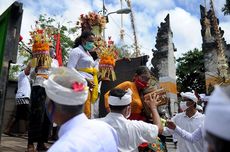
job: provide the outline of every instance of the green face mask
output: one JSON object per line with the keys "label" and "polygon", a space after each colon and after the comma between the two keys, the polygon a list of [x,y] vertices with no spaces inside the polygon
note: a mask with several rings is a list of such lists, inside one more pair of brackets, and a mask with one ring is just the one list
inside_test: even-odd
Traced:
{"label": "green face mask", "polygon": [[87,51],[91,51],[94,47],[94,42],[85,42],[87,43],[83,46]]}

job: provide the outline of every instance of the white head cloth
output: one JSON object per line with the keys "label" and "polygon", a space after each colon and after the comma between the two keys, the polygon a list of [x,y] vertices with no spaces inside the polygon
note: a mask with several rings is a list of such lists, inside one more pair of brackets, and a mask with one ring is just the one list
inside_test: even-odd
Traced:
{"label": "white head cloth", "polygon": [[131,103],[132,99],[132,91],[129,89],[128,89],[126,94],[121,98],[113,96],[109,96],[109,105],[116,106],[125,106]]}
{"label": "white head cloth", "polygon": [[205,94],[199,94],[201,101],[208,101],[209,97],[210,96],[206,96]]}
{"label": "white head cloth", "polygon": [[182,92],[181,91],[180,95],[185,98],[191,99],[192,101],[197,102],[198,100],[194,93],[190,92],[184,92],[186,93]]}
{"label": "white head cloth", "polygon": [[215,89],[213,93],[210,97],[206,110],[206,116],[204,126],[205,124],[205,130],[215,135],[220,138],[230,141],[230,97],[224,92],[222,88],[218,87],[215,87]]}
{"label": "white head cloth", "polygon": [[205,96],[203,100],[203,101],[207,101],[208,103],[210,96]]}
{"label": "white head cloth", "polygon": [[197,111],[198,110],[204,111],[203,110],[202,106],[201,106],[197,104],[196,107]]}
{"label": "white head cloth", "polygon": [[[54,68],[52,72],[50,74],[48,79],[43,82],[43,85],[45,88],[46,93],[49,98],[55,102],[59,104],[66,105],[80,105],[84,104],[87,99],[88,95],[88,91],[87,82],[81,74],[74,69],[70,69],[65,67],[61,67],[59,68]],[[83,83],[83,89],[79,90],[80,91],[75,91],[72,89],[72,85],[77,82],[82,85]]]}
{"label": "white head cloth", "polygon": [[206,95],[202,93],[203,94],[199,94],[201,100],[203,100],[204,99]]}

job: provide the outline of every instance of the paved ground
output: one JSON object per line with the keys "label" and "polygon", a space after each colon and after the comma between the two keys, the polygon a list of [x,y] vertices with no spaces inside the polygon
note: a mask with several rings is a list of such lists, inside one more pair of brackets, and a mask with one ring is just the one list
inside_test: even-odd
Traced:
{"label": "paved ground", "polygon": [[167,146],[168,152],[176,152],[176,149],[173,142],[166,142]]}
{"label": "paved ground", "polygon": [[[2,139],[0,147],[0,152],[25,152],[27,143],[27,138],[25,137],[10,137],[6,135],[3,134],[2,137]],[[167,142],[168,152],[176,152],[176,148],[175,150],[173,142]]]}
{"label": "paved ground", "polygon": [[23,138],[10,137],[3,134],[2,137],[0,148],[0,151],[3,152],[21,152],[25,151],[26,147],[26,140],[27,139]]}
{"label": "paved ground", "polygon": [[[7,135],[3,134],[2,133],[2,138],[0,148],[0,152],[25,152],[27,145],[27,137],[11,137]],[[49,147],[52,144],[48,144]]]}

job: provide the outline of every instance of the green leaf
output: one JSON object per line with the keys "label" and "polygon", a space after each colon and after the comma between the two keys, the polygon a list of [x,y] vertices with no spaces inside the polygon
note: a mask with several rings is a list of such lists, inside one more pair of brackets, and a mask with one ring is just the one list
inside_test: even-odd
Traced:
{"label": "green leaf", "polygon": [[205,92],[205,82],[204,65],[203,52],[195,48],[195,49],[189,51],[176,60],[178,63],[177,70],[176,68],[177,79],[178,91],[180,92],[184,92],[188,91],[192,89],[197,91],[198,92]]}

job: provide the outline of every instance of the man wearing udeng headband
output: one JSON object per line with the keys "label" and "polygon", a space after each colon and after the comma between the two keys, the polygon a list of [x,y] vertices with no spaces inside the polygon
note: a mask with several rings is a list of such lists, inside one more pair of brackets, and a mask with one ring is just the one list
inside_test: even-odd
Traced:
{"label": "man wearing udeng headband", "polygon": [[205,122],[204,126],[206,134],[205,137],[206,142],[207,140],[208,146],[208,152],[225,152],[230,151],[230,86],[226,86],[228,87],[216,87],[213,93],[210,97],[210,98],[209,102],[207,106]]}
{"label": "man wearing udeng headband", "polygon": [[89,120],[83,112],[83,108],[88,96],[88,90],[87,83],[83,76],[75,70],[63,67],[61,67],[52,72],[48,79],[44,83],[45,90],[50,100],[47,100],[47,110],[50,118],[56,123],[61,126],[59,132],[59,139],[55,143],[48,151],[51,152],[117,152],[117,136],[115,131],[112,127],[105,123],[97,120]]}
{"label": "man wearing udeng headband", "polygon": [[[186,131],[191,133],[193,132],[203,124],[205,118],[203,114],[199,113],[196,109],[196,104],[198,100],[194,93],[190,92],[187,92],[183,93],[182,91],[181,95],[183,100],[182,102],[181,100],[180,107],[184,112],[178,114],[173,117],[172,118],[171,120],[178,126],[182,129]],[[178,136],[177,137],[178,141],[177,146],[178,149],[177,150],[181,152],[203,152],[203,140],[199,140],[198,142],[194,143],[192,143],[183,139],[182,137]],[[165,126],[163,133],[163,135],[167,136],[170,135],[174,134],[174,131],[166,127]]]}

